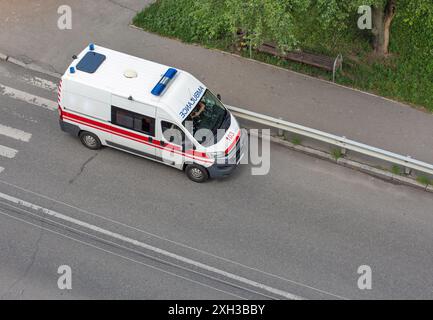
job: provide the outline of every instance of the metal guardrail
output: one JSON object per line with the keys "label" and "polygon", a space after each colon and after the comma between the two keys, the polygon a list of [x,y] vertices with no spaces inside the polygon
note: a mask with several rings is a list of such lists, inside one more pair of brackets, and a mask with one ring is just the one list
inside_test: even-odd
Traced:
{"label": "metal guardrail", "polygon": [[226,106],[236,117],[285,131],[290,132],[340,147],[344,150],[350,150],[365,155],[385,161],[402,166],[402,167],[415,170],[427,174],[433,175],[433,165],[414,159],[409,156],[404,156],[378,148],[347,139],[346,137],[342,137],[317,130],[265,115],[257,113],[236,107],[230,106]]}

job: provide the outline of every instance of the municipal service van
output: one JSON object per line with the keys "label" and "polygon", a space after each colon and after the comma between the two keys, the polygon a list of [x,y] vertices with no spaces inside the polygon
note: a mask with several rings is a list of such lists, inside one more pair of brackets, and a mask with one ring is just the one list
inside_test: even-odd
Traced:
{"label": "municipal service van", "polygon": [[210,178],[229,175],[238,165],[244,154],[244,144],[245,138],[236,119],[213,93],[202,83],[187,72],[91,44],[77,56],[73,56],[73,61],[61,78],[58,95],[60,126],[62,130],[80,138],[84,146],[93,150],[107,146],[169,165],[184,171],[189,178],[196,182],[203,182]]}

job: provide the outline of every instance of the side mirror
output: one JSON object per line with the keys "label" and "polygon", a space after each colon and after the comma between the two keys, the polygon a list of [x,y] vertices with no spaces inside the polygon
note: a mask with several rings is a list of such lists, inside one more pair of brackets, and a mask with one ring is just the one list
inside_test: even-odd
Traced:
{"label": "side mirror", "polygon": [[78,56],[74,55],[72,57],[73,60],[77,59],[77,57]]}
{"label": "side mirror", "polygon": [[219,94],[217,94],[218,101],[219,99],[221,102],[222,98],[220,94]]}

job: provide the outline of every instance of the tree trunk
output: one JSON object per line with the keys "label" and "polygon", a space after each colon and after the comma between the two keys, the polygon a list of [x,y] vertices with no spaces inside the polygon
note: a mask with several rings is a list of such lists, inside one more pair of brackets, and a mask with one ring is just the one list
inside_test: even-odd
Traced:
{"label": "tree trunk", "polygon": [[390,30],[392,21],[395,15],[396,5],[396,0],[388,0],[385,7],[378,6],[380,7],[375,6],[372,8],[372,12],[373,28],[372,32],[374,37],[373,40],[373,46],[375,53],[381,56],[385,56],[389,54]]}

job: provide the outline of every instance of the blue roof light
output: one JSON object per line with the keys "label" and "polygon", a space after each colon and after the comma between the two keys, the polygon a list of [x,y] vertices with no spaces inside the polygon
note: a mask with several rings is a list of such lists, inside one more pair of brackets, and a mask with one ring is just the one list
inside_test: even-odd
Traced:
{"label": "blue roof light", "polygon": [[151,93],[156,96],[160,96],[165,89],[169,83],[174,77],[177,73],[179,71],[175,70],[177,69],[171,68],[166,71],[166,72],[162,77],[160,80],[152,90]]}
{"label": "blue roof light", "polygon": [[70,72],[71,74],[75,73],[75,68],[74,67],[70,67]]}
{"label": "blue roof light", "polygon": [[171,69],[168,69],[165,75],[167,77],[170,79],[173,79],[177,72],[177,70],[173,68],[169,68]]}
{"label": "blue roof light", "polygon": [[93,43],[90,43],[89,45],[89,49],[90,51],[94,51],[95,47]]}

